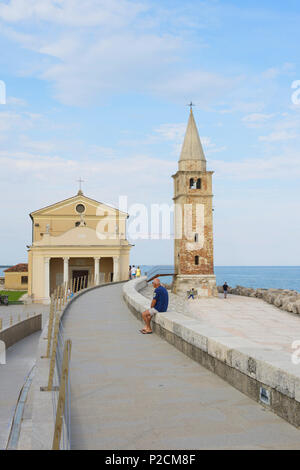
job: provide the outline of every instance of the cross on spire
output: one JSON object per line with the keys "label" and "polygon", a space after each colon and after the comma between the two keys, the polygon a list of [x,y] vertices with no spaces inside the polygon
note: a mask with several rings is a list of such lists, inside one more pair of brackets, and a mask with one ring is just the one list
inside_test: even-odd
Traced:
{"label": "cross on spire", "polygon": [[190,111],[192,111],[192,107],[196,106],[195,105],[192,101],[186,106],[189,106],[190,107]]}
{"label": "cross on spire", "polygon": [[82,189],[81,184],[85,181],[81,179],[81,176],[78,181],[77,179],[77,181],[79,184],[79,189],[78,194],[82,194]]}

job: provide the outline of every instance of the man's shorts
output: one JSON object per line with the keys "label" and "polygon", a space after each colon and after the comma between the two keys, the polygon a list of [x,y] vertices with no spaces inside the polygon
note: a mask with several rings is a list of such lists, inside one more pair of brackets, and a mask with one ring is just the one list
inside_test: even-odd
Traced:
{"label": "man's shorts", "polygon": [[149,312],[151,316],[151,317],[155,315],[156,313],[160,313],[154,308],[150,308],[149,311]]}

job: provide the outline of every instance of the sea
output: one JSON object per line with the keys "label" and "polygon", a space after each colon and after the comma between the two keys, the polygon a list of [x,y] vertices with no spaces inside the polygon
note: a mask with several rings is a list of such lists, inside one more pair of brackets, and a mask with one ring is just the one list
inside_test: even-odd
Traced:
{"label": "sea", "polygon": [[[287,289],[300,291],[300,266],[236,266],[232,267],[228,266],[215,266],[215,273],[217,280],[217,285],[223,285],[225,281],[232,287],[239,285],[246,287],[257,288],[266,288]],[[172,269],[174,266],[162,265],[158,266],[152,265],[140,265],[142,274],[144,274],[156,267],[159,272],[160,268],[164,272],[168,272],[168,268]],[[172,277],[166,277],[161,278],[162,282],[170,284],[172,281]],[[0,276],[4,276],[4,270],[11,266],[0,266]]]}
{"label": "sea", "polygon": [[0,277],[3,277],[4,275],[4,270],[12,266],[13,265],[0,265]]}
{"label": "sea", "polygon": [[[223,285],[225,280],[231,288],[240,285],[245,287],[258,288],[267,288],[286,289],[300,291],[300,266],[236,266],[232,267],[228,266],[215,266],[215,273],[217,281],[217,285]],[[144,274],[152,269],[157,267],[148,265],[142,265],[141,270],[142,274]],[[172,277],[162,277],[161,281],[168,284],[172,283]],[[168,272],[168,268],[173,268],[173,266],[160,265],[157,269],[161,268],[164,272]]]}

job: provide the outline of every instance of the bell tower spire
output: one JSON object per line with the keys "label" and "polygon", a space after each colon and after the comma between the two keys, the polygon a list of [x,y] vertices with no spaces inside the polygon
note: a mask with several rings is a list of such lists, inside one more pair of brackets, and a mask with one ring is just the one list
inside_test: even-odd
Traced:
{"label": "bell tower spire", "polygon": [[186,294],[187,290],[193,288],[197,290],[199,296],[208,297],[217,295],[216,280],[214,273],[213,254],[213,239],[212,178],[213,172],[206,170],[206,161],[193,113],[191,103],[188,123],[179,161],[179,167],[177,173],[173,175],[174,183],[174,202],[175,206],[174,219],[175,226],[174,255],[175,277],[173,287],[174,292]]}
{"label": "bell tower spire", "polygon": [[192,107],[191,105],[190,110],[190,114],[183,144],[179,161],[179,170],[183,171],[191,169],[201,171],[206,171],[206,161],[203,149],[194,117]]}

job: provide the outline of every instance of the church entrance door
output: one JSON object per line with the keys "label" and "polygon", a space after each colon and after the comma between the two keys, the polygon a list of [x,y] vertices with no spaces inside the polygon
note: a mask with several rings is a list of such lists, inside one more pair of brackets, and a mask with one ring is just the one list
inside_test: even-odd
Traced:
{"label": "church entrance door", "polygon": [[87,287],[88,283],[88,279],[89,271],[87,270],[76,270],[78,271],[73,271],[72,276],[72,285],[74,285],[74,291],[76,292],[82,289]]}

